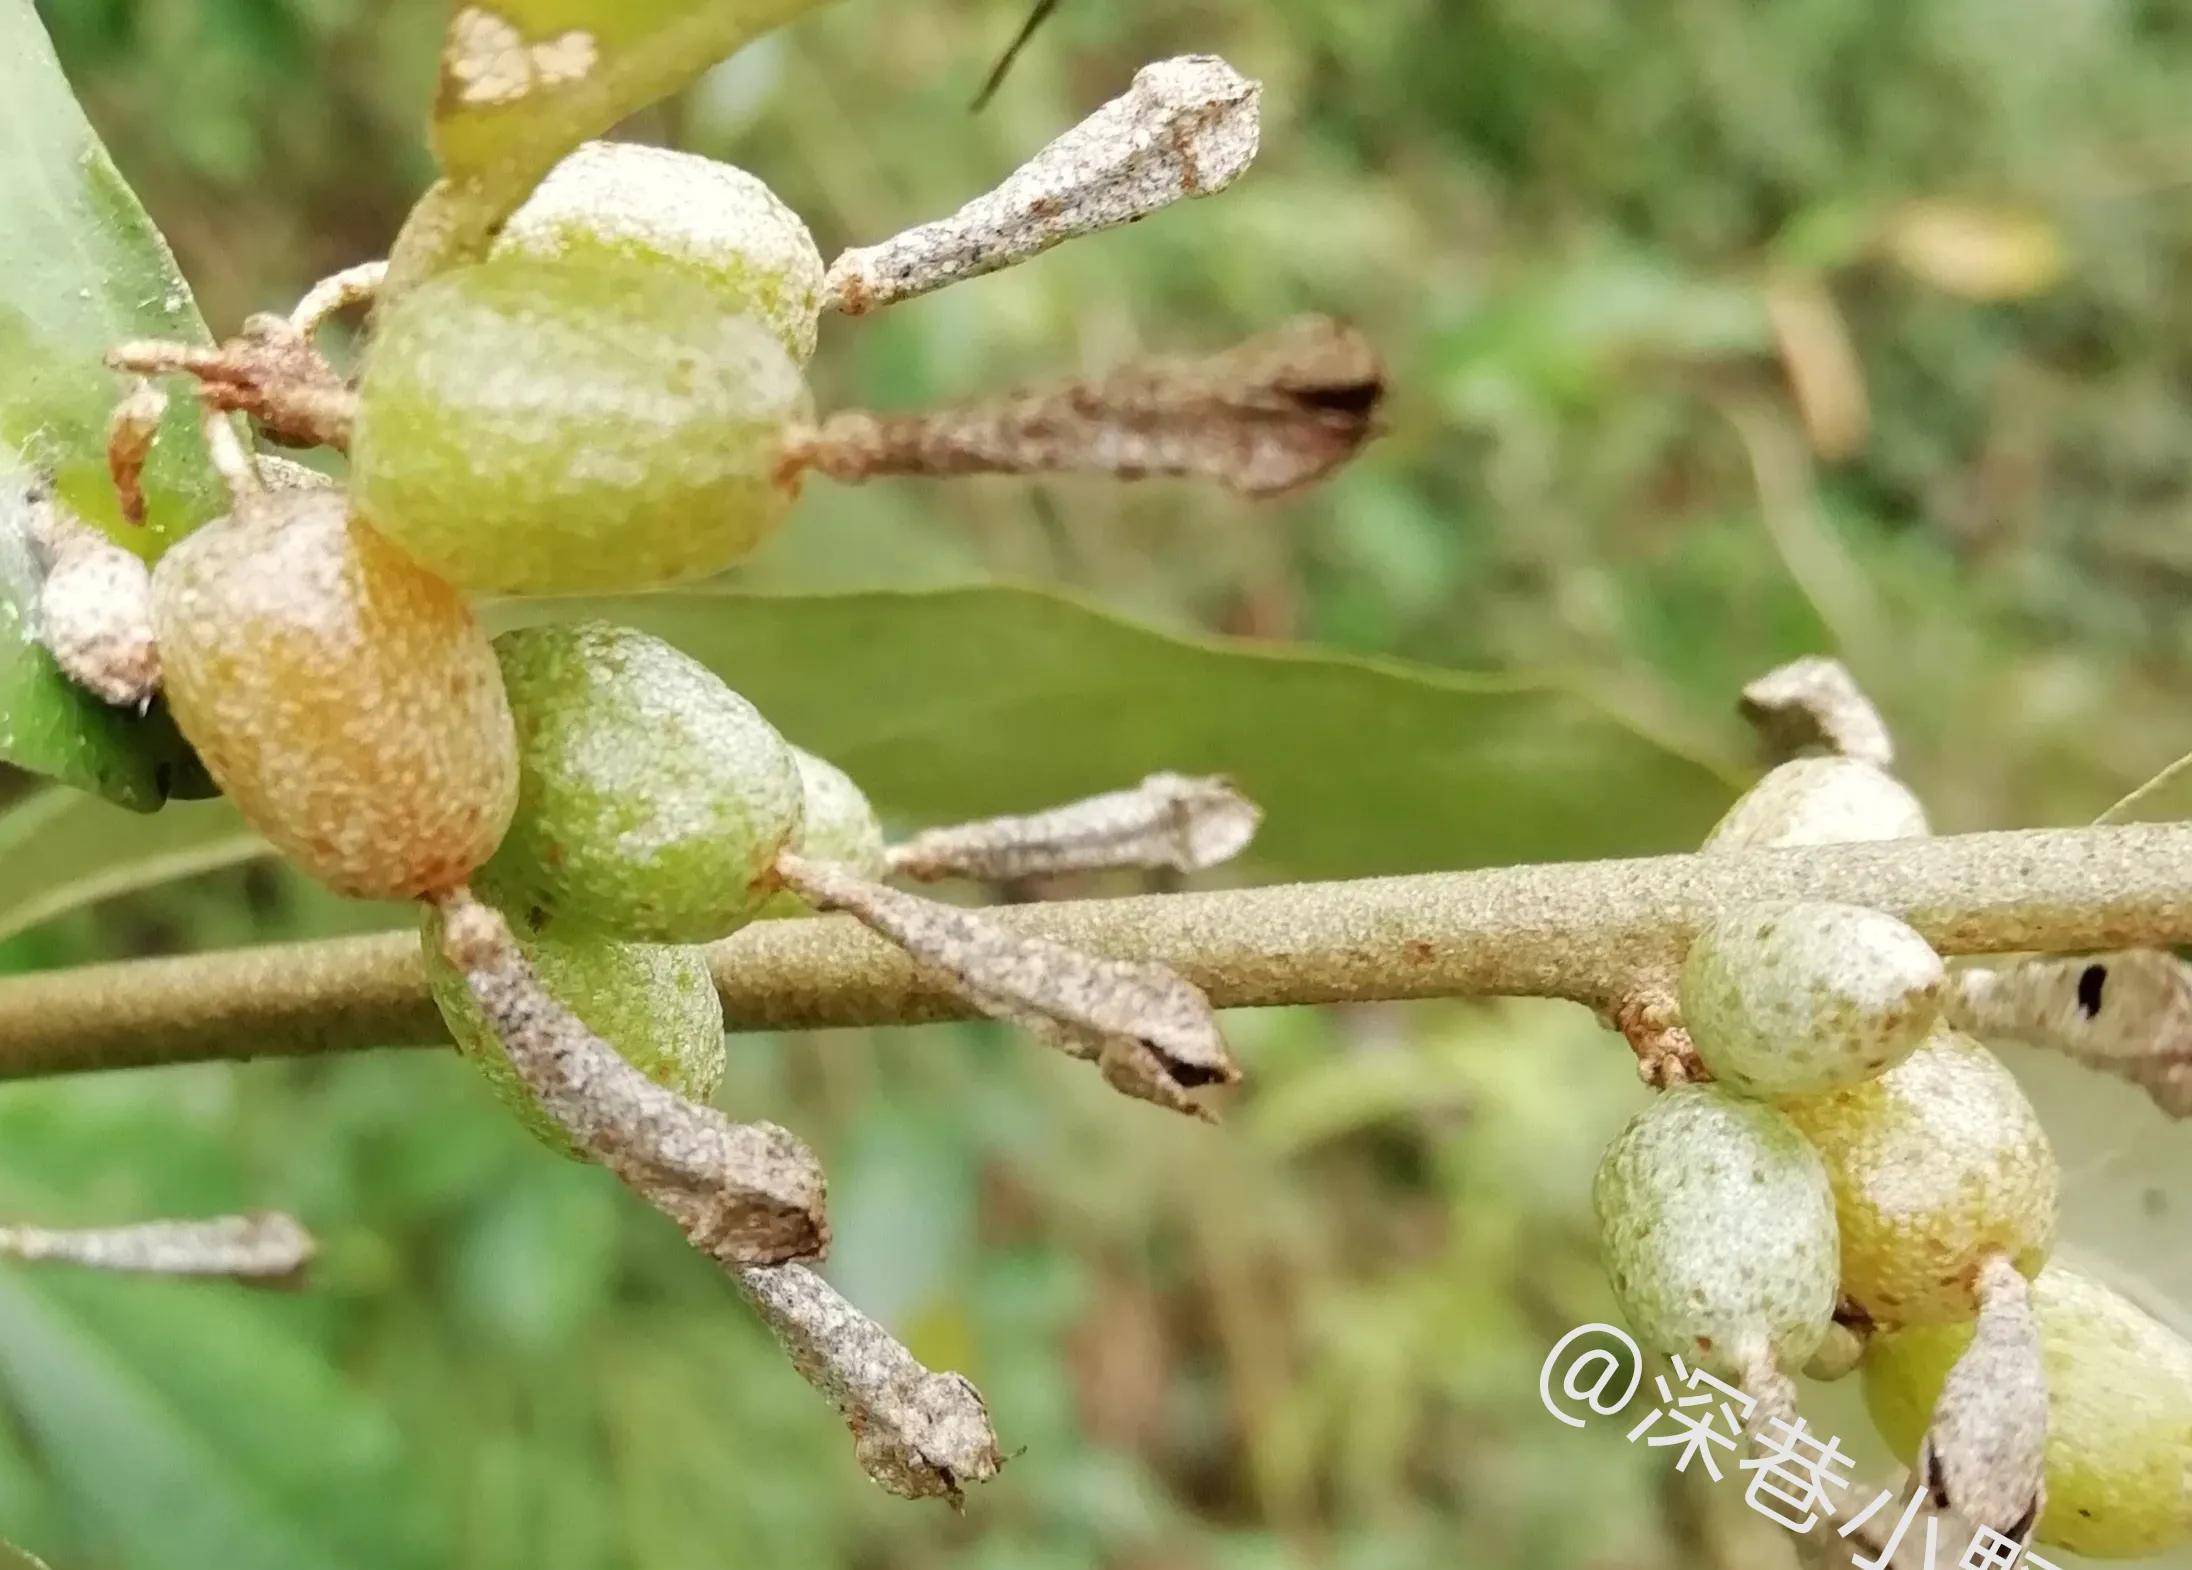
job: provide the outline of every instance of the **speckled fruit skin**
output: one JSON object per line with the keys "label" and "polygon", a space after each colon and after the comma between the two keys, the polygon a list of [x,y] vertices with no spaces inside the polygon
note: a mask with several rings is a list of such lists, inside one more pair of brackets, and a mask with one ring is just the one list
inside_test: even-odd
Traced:
{"label": "speckled fruit skin", "polygon": [[804,365],[815,350],[825,265],[805,223],[758,178],[743,170],[693,154],[638,143],[597,141],[583,144],[555,167],[505,225],[490,254],[583,259],[603,255],[685,270],[766,325],[793,358]]}
{"label": "speckled fruit skin", "polygon": [[[693,1101],[709,1101],[721,1083],[726,1063],[722,1009],[702,951],[689,947],[619,943],[600,939],[565,939],[546,934],[518,937],[519,946],[547,992],[647,1077]],[[544,1145],[574,1159],[586,1159],[530,1094],[487,1019],[479,1012],[462,977],[442,954],[440,913],[429,906],[422,923],[422,944],[431,993],[460,1051],[479,1068],[495,1094]]]}
{"label": "speckled fruit skin", "polygon": [[513,255],[449,271],[392,304],[376,331],[359,389],[351,480],[361,514],[426,566],[470,591],[545,594],[659,586],[715,573],[748,553],[778,526],[794,496],[775,476],[783,429],[811,410],[801,372],[767,328],[682,269]]}
{"label": "speckled fruit skin", "polygon": [[1835,1194],[1842,1239],[1842,1290],[1880,1326],[1966,1321],[1974,1316],[1973,1275],[1986,1255],[2004,1252],[2028,1278],[2040,1270],[2053,1243],[2059,1178],[2052,1146],[2017,1081],[1984,1046],[1941,1026],[1905,1061],[1879,1077],[1840,1091],[1779,1103],[1790,1119],[1819,1149]]}
{"label": "speckled fruit skin", "polygon": [[1603,1257],[1618,1300],[1634,1332],[1657,1351],[1732,1372],[1744,1346],[1762,1342],[1785,1370],[1800,1367],[1825,1337],[1836,1301],[1837,1238],[1833,1202],[1818,1156],[1778,1111],[1707,1085],[1669,1089],[1629,1123],[1608,1147],[1593,1183]]}
{"label": "speckled fruit skin", "polygon": [[313,877],[345,895],[405,899],[460,883],[495,849],[518,797],[515,736],[497,662],[489,642],[460,597],[352,516],[336,491],[287,491],[247,497],[234,515],[179,542],[159,562],[153,578],[153,617],[171,709],[214,777],[250,823]]}
{"label": "speckled fruit skin", "polygon": [[791,749],[754,707],[698,662],[652,636],[599,622],[518,630],[495,640],[518,736],[519,801],[509,832],[479,881],[486,895],[509,910],[540,914],[565,930],[633,942],[700,943],[723,937],[754,917],[775,889],[773,858],[794,840],[802,825],[802,787]]}
{"label": "speckled fruit skin", "polygon": [[[802,826],[791,847],[800,855],[845,866],[874,881],[888,875],[887,850],[882,828],[865,794],[841,769],[803,749],[792,749],[801,782],[803,799]],[[814,914],[813,907],[797,894],[783,889],[769,899],[759,914],[768,919]]]}
{"label": "speckled fruit skin", "polygon": [[1937,1019],[1946,976],[1942,961],[1920,935],[1891,915],[1858,907],[1820,902],[1738,909],[1705,928],[1694,941],[1680,978],[1681,1013],[1702,1061],[1724,1088],[1751,1097],[1810,1095],[1859,1083],[1902,1061],[1923,1042]]}
{"label": "speckled fruit skin", "polygon": [[[2159,1554],[2192,1541],[2192,1344],[2109,1288],[2062,1265],[2050,1265],[2033,1284],[2048,1394],[2049,1429],[2045,1465],[2046,1504],[2037,1529],[2040,1542],[2098,1558],[2128,1558]],[[1865,1396],[1877,1428],[1900,1456],[1913,1456],[1949,1370],[1972,1339],[1970,1325],[1913,1328],[1878,1337],[1870,1347],[1864,1369]]]}
{"label": "speckled fruit skin", "polygon": [[1740,798],[1707,837],[1701,848],[1708,852],[1921,837],[1930,832],[1922,806],[1900,781],[1872,764],[1838,755],[1796,758],[1775,768]]}

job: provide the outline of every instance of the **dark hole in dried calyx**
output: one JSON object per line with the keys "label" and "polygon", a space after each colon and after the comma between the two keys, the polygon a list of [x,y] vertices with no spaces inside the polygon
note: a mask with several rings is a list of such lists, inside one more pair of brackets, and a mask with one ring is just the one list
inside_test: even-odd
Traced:
{"label": "dark hole in dried calyx", "polygon": [[2104,988],[2107,977],[2107,969],[2105,965],[2097,963],[2088,966],[2080,975],[2077,986],[2077,998],[2079,1007],[2088,1019],[2096,1018],[2102,1005]]}

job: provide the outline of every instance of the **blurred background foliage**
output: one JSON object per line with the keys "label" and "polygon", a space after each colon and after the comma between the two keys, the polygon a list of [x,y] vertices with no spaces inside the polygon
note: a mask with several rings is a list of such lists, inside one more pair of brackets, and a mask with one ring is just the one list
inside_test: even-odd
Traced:
{"label": "blurred background foliage", "polygon": [[[1267,83],[1264,157],[1234,192],[874,319],[830,324],[814,372],[823,404],[917,405],[1161,347],[1208,348],[1304,309],[1353,317],[1391,358],[1392,432],[1332,487],[1273,508],[1164,485],[822,486],[735,587],[806,593],[1023,582],[1060,586],[1173,633],[1237,635],[1574,685],[1721,779],[1748,760],[1729,700],[1742,679],[1801,651],[1839,652],[1883,702],[1942,828],[2086,820],[2190,745],[2192,326],[2192,18],[2164,0],[1795,0],[1626,7],[1607,0],[1197,0],[1143,8],[1065,0],[983,114],[967,109],[1022,0],[846,1],[737,58],[629,130],[752,167],[808,217],[826,254],[948,210],[1164,54],[1214,49]],[[884,1499],[857,1474],[841,1432],[705,1267],[601,1175],[542,1156],[447,1054],[129,1074],[0,1090],[0,1213],[84,1223],[261,1203],[297,1208],[329,1242],[324,1269],[300,1296],[0,1273],[0,1530],[69,1569],[795,1565],[1256,1570],[1279,1567],[1774,1565],[1785,1551],[1728,1484],[1695,1486],[1605,1425],[1577,1435],[1538,1408],[1537,1363],[1570,1325],[1609,1315],[1584,1209],[1596,1149],[1642,1097],[1619,1045],[1571,1010],[1432,1006],[1236,1015],[1253,1082],[1217,1135],[1118,1101],[1090,1076],[989,1028],[737,1040],[723,1105],[800,1128],[833,1173],[834,1279],[930,1359],[971,1373],[1019,1458],[959,1516]],[[430,170],[422,132],[442,8],[425,0],[40,0],[90,116],[174,245],[216,331],[385,245]],[[1698,779],[1673,767],[1601,776],[1536,742],[1552,701],[1498,721],[1509,768],[1427,790],[1382,710],[1303,719],[1296,776],[1376,735],[1391,790],[1300,795],[1298,811],[1375,821],[1376,838],[1322,840],[1386,867],[1682,847]],[[2067,1233],[2177,1304],[2192,1300],[2192,1154],[2128,1091],[2025,1061],[2068,1162]],[[0,944],[12,969],[351,929],[388,920],[247,864],[37,920]],[[919,692],[844,616],[810,653],[809,713],[843,692],[845,756]],[[1058,771],[977,737],[905,798],[938,815],[1042,799]],[[1203,687],[1167,691],[1167,666],[1136,687],[1090,680],[1106,738],[1146,729],[1177,747]],[[69,873],[21,832],[0,861],[0,905],[28,911]],[[1853,1447],[1868,1437],[1846,1397],[1820,1409]],[[982,652],[988,627],[933,632]],[[1425,705],[1421,727],[1482,718]]]}

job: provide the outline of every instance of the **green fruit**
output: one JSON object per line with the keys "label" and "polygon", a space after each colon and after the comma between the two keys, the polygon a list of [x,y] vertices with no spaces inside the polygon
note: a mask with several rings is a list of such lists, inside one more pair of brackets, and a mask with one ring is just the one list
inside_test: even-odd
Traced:
{"label": "green fruit", "polygon": [[538,912],[564,930],[637,942],[701,943],[721,938],[753,918],[777,889],[773,861],[801,830],[803,790],[792,750],[756,709],[698,662],[648,635],[598,622],[525,629],[496,640],[518,738],[518,807],[505,840],[479,879],[481,888],[506,909]]}
{"label": "green fruit", "polygon": [[1706,927],[1693,942],[1679,982],[1682,1015],[1696,1049],[1715,1080],[1740,1095],[1767,1097],[1814,1094],[1862,1082],[1903,1060],[1923,1042],[1936,1021],[1947,974],[1939,957],[1918,933],[1890,915],[1858,907],[1817,902],[1737,910]]}
{"label": "green fruit", "polygon": [[[518,935],[518,945],[547,993],[650,1079],[693,1101],[707,1102],[719,1087],[726,1063],[722,1009],[703,953],[696,948],[618,943],[600,939]],[[547,1146],[576,1159],[585,1158],[531,1094],[458,972],[442,954],[442,921],[439,911],[429,906],[422,923],[422,945],[432,995],[460,1051],[479,1068],[497,1097]]]}
{"label": "green fruit", "polygon": [[582,259],[605,255],[687,271],[766,326],[798,363],[813,356],[825,266],[805,223],[760,180],[746,171],[696,155],[632,142],[584,143],[556,166],[508,221],[490,254]]}
{"label": "green fruit", "polygon": [[[2048,1394],[2045,1507],[2037,1528],[2039,1541],[2096,1558],[2156,1555],[2192,1541],[2192,1344],[2098,1281],[2060,1265],[2049,1265],[2032,1285]],[[1973,1337],[1969,1324],[1907,1328],[1875,1339],[1864,1365],[1865,1399],[1881,1434],[1904,1458],[1914,1454],[1948,1374]]]}
{"label": "green fruit", "polygon": [[[802,856],[843,865],[874,881],[888,874],[889,867],[883,830],[865,794],[840,768],[796,746],[792,751],[800,777],[803,799],[802,825],[790,848]],[[785,889],[775,894],[759,912],[763,918],[813,915],[813,907],[797,894]]]}
{"label": "green fruit", "polygon": [[376,331],[359,388],[351,475],[358,506],[373,524],[434,572],[471,591],[546,594],[657,586],[712,574],[747,554],[777,527],[794,496],[775,476],[784,428],[810,412],[801,372],[766,326],[683,269],[604,259],[544,259],[519,253],[443,273],[390,305]]}
{"label": "green fruit", "polygon": [[509,821],[517,792],[512,719],[489,641],[459,596],[359,521],[336,490],[267,492],[243,498],[232,517],[203,528],[165,553],[152,576],[152,617],[172,713],[216,780],[247,820],[306,872],[341,893],[367,898],[404,899],[458,885],[491,853]]}
{"label": "green fruit", "polygon": [[1789,1118],[1819,1150],[1833,1187],[1842,1236],[1842,1291],[1880,1326],[1966,1321],[1977,1312],[1972,1283],[1978,1266],[1989,1254],[2005,1254],[2028,1277],[2039,1272],[2053,1243],[2057,1203],[2058,1168],[2046,1134],[2014,1077],[1985,1048],[1944,1026],[1888,1073],[1843,1090],[1780,1103]]}
{"label": "green fruit", "polygon": [[1922,806],[1898,780],[1873,764],[1841,756],[1800,757],[1776,767],[1740,798],[1703,842],[1706,852],[1920,837],[1930,832]]}
{"label": "green fruit", "polygon": [[1779,1112],[1707,1085],[1670,1089],[1629,1123],[1606,1150],[1593,1185],[1603,1256],[1617,1298],[1635,1334],[1655,1350],[1712,1368],[1739,1372],[1745,1352],[1762,1347],[1785,1370],[1800,1367],[1826,1336],[1836,1301],[1837,1238],[1833,1201],[1818,1156]]}

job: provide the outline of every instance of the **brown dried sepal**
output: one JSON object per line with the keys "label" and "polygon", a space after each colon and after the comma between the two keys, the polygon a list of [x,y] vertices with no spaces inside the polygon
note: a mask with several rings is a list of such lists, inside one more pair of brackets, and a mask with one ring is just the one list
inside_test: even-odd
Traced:
{"label": "brown dried sepal", "polygon": [[299,331],[281,316],[262,313],[248,318],[240,334],[215,347],[154,340],[129,341],[110,350],[105,359],[112,369],[145,377],[178,374],[194,377],[207,404],[218,411],[245,413],[274,442],[295,447],[329,446],[347,451],[357,395]]}
{"label": "brown dried sepal", "polygon": [[1180,475],[1210,480],[1249,497],[1273,497],[1314,484],[1351,459],[1376,432],[1386,382],[1381,364],[1365,340],[1351,328],[1327,318],[1307,318],[1218,354],[1198,359],[1146,361],[1100,377],[1020,392],[962,408],[903,416],[844,411],[786,439],[781,471],[787,482],[809,468],[849,484],[884,475],[1095,473],[1127,480]]}
{"label": "brown dried sepal", "polygon": [[1738,706],[1777,762],[1814,752],[1847,756],[1887,770],[1894,761],[1893,739],[1882,716],[1840,660],[1812,655],[1784,664],[1745,685]]}
{"label": "brown dried sepal", "polygon": [[1662,1090],[1711,1078],[1680,1018],[1679,1003],[1671,982],[1657,982],[1632,988],[1601,1014],[1606,1024],[1623,1036],[1636,1056],[1639,1077],[1646,1085]]}

